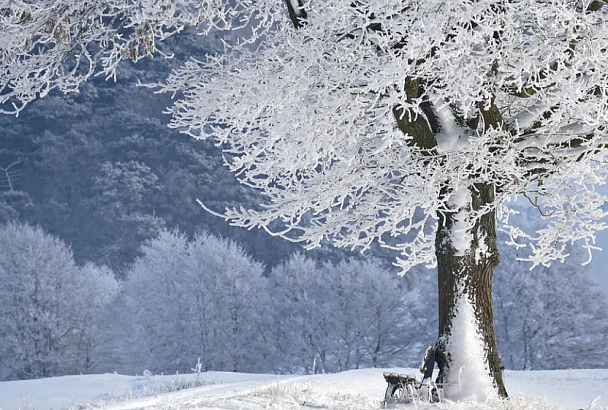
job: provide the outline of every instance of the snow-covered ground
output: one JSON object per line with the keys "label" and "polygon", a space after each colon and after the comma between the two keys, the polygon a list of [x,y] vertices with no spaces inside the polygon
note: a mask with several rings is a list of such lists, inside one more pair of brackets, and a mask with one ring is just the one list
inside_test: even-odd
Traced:
{"label": "snow-covered ground", "polygon": [[[196,375],[178,376],[126,376],[113,374],[97,375],[69,376],[29,381],[0,382],[0,410],[59,410],[69,408],[81,410],[99,409],[110,410],[176,410],[213,409],[242,410],[307,408],[314,409],[380,409],[385,386],[382,374],[387,369],[364,369],[328,375],[298,376],[259,375],[215,372],[198,374],[199,387],[181,389],[184,385],[195,382]],[[445,402],[431,407],[452,410],[487,409],[518,410],[547,410],[554,407],[576,410],[593,407],[597,410],[608,409],[608,370],[562,370],[556,371],[505,372],[506,387],[513,398],[507,405],[492,403],[457,403]],[[412,369],[389,369],[403,373],[418,374]],[[414,408],[421,409],[426,406],[392,405],[398,408]]]}

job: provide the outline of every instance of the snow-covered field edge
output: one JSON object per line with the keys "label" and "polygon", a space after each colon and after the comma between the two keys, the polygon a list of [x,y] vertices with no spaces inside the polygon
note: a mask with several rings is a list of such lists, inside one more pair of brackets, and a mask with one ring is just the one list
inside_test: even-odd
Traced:
{"label": "snow-covered field edge", "polygon": [[[386,370],[417,375],[414,369],[362,369],[327,375],[293,376],[261,375],[217,372],[183,375],[159,376],[127,376],[115,374],[69,376],[26,381],[0,382],[0,410],[58,410],[69,409],[78,410],[101,409],[113,410],[142,409],[152,410],[197,409],[235,409],[252,410],[273,408],[280,409],[303,408],[337,409],[381,409],[385,386],[382,374]],[[457,403],[448,401],[432,406],[439,409],[459,410],[480,409],[519,410],[546,410],[560,408],[571,410],[608,410],[608,370],[558,370],[554,371],[506,371],[505,378],[511,398],[507,403],[462,401]],[[422,404],[395,406],[398,407],[424,409]]]}

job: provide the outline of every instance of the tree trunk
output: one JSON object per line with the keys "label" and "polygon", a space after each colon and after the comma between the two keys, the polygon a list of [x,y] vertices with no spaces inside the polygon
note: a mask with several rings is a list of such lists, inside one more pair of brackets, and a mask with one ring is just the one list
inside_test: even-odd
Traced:
{"label": "tree trunk", "polygon": [[[440,371],[437,381],[443,387],[446,397],[454,399],[475,396],[480,400],[485,400],[488,395],[497,393],[501,397],[507,397],[502,375],[502,364],[498,353],[493,316],[492,284],[494,269],[499,260],[496,237],[496,219],[494,210],[483,213],[484,206],[494,202],[494,186],[490,184],[476,184],[457,192],[445,190],[444,194],[450,196],[451,211],[438,215],[439,223],[436,239],[436,247],[438,266],[439,310],[439,334],[436,346],[436,358]],[[471,213],[483,212],[480,219],[472,226],[468,223],[471,219]]]}

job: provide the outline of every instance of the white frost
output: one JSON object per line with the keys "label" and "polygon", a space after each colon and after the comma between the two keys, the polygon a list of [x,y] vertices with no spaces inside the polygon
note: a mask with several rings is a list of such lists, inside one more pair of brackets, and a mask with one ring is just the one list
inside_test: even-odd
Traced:
{"label": "white frost", "polygon": [[490,251],[487,241],[488,241],[487,237],[485,234],[481,234],[478,241],[477,248],[475,254],[475,263],[480,264],[483,259],[484,258],[489,255]]}
{"label": "white frost", "polygon": [[299,0],[289,0],[290,3],[297,17],[301,15],[301,7],[298,1]]}
{"label": "white frost", "polygon": [[[49,410],[76,408],[83,410],[168,409],[195,410],[236,408],[244,410],[289,409],[311,407],[325,408],[329,410],[349,409],[354,410],[377,409],[386,385],[382,376],[385,370],[412,374],[416,369],[362,369],[333,374],[290,376],[208,372],[200,374],[201,387],[160,394],[159,389],[179,381],[194,381],[196,374],[146,377],[126,376],[115,374],[54,377],[43,379],[0,382],[0,408],[7,410],[26,408]],[[453,402],[447,399],[442,403],[430,405],[420,404],[394,407],[403,409],[420,410],[538,410],[589,409],[597,397],[602,396],[601,400],[595,402],[596,410],[605,409],[608,403],[605,393],[608,389],[608,370],[590,370],[526,371],[507,371],[508,390],[510,394],[510,400],[502,402]]]}
{"label": "white frost", "polygon": [[481,402],[498,397],[489,374],[489,369],[484,359],[485,355],[479,327],[468,295],[463,294],[458,302],[455,310],[456,314],[452,321],[452,331],[447,349],[451,353],[452,361],[448,383],[444,388],[445,395],[452,400],[472,399]]}
{"label": "white frost", "polygon": [[458,190],[454,190],[449,198],[448,203],[452,210],[456,211],[453,217],[454,222],[449,233],[449,239],[456,252],[456,256],[463,256],[469,251],[472,238],[469,227],[471,196],[469,190],[466,188],[462,188]]}
{"label": "white frost", "polygon": [[457,124],[455,117],[450,106],[440,97],[434,100],[433,103],[436,108],[436,113],[440,128],[440,132],[435,134],[438,150],[443,153],[456,152],[466,150],[470,144],[466,135],[466,130]]}

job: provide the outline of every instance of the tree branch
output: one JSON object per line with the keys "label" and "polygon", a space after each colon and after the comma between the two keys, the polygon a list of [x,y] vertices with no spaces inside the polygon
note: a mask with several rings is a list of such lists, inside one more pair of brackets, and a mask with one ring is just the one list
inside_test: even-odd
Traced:
{"label": "tree branch", "polygon": [[301,0],[285,0],[290,18],[295,28],[298,29],[304,26],[306,23],[307,14],[304,8],[303,4]]}
{"label": "tree branch", "polygon": [[[397,122],[399,128],[403,133],[412,137],[412,144],[421,149],[426,150],[430,153],[437,145],[437,141],[434,135],[433,124],[437,124],[430,106],[426,110],[422,107],[425,114],[418,113],[399,105],[393,107],[393,114]],[[412,103],[415,99],[419,98],[421,87],[418,80],[407,78],[405,84],[405,89],[408,103]]]}

